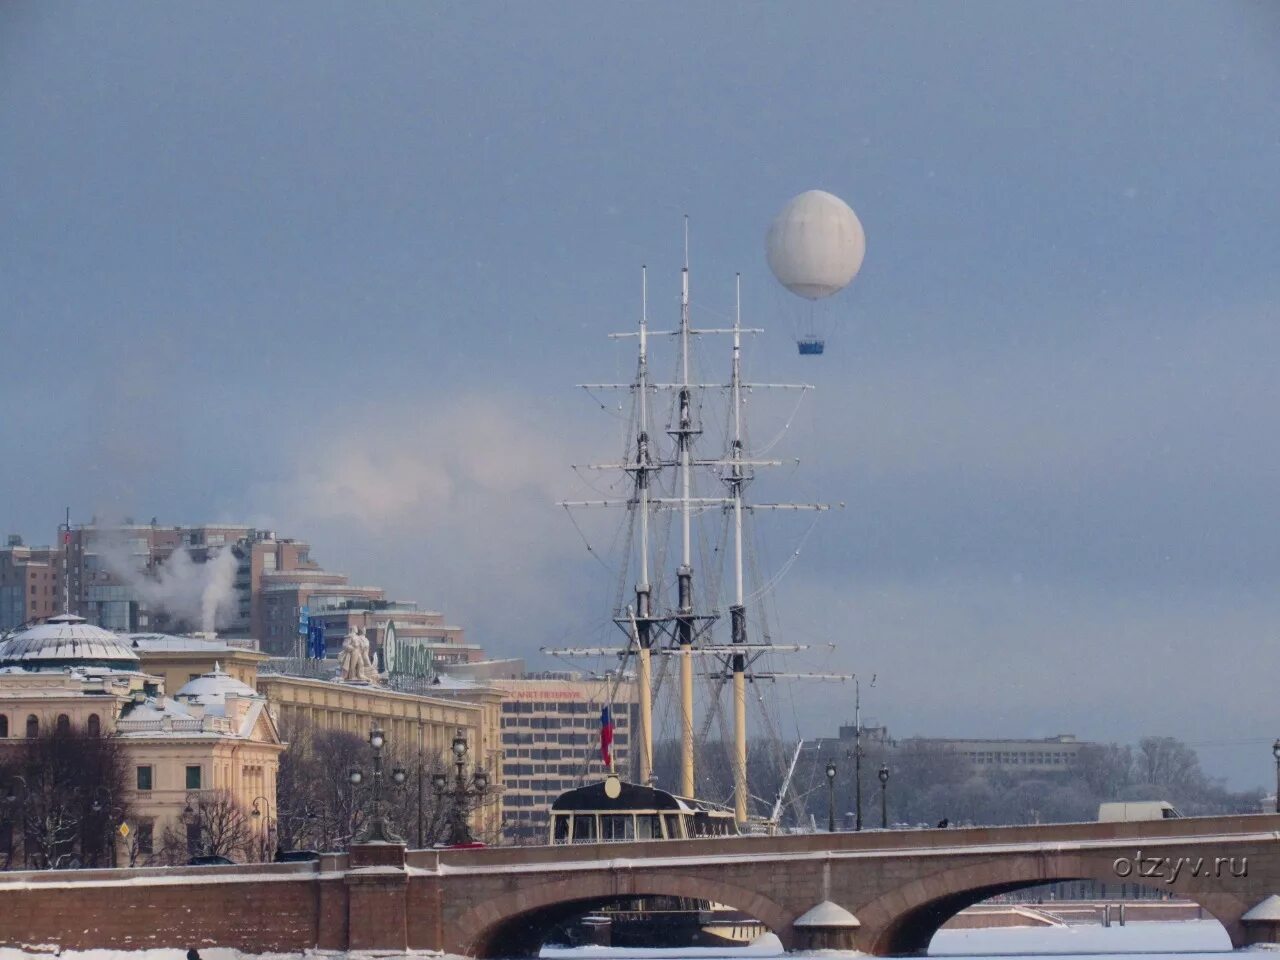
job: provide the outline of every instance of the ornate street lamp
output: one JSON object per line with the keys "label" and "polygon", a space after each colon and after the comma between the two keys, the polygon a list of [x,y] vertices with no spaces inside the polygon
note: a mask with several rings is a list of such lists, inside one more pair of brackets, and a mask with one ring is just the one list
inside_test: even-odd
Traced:
{"label": "ornate street lamp", "polygon": [[882,829],[887,829],[887,783],[890,777],[890,771],[886,763],[882,763],[877,775],[881,785],[881,797]]}
{"label": "ornate street lamp", "polygon": [[[449,822],[449,844],[454,845],[466,844],[474,842],[467,823],[467,811],[478,801],[484,797],[489,787],[488,772],[476,767],[468,784],[465,769],[468,746],[464,732],[459,728],[451,744],[455,762],[455,776],[450,798]],[[448,793],[448,776],[443,773],[432,774],[432,785],[438,801],[442,803]]]}
{"label": "ornate street lamp", "polygon": [[834,761],[828,761],[825,772],[828,781],[829,791],[829,805],[828,832],[835,833],[835,799],[834,788],[837,771],[836,765]]}
{"label": "ornate street lamp", "polygon": [[[373,752],[372,815],[365,831],[357,843],[404,843],[403,839],[397,836],[391,829],[382,809],[382,750],[385,744],[385,733],[375,724],[369,735],[369,743]],[[353,786],[359,786],[363,780],[363,772],[358,768],[352,767],[349,773],[349,779]],[[404,771],[397,767],[393,772],[393,778],[398,784],[404,781]]]}
{"label": "ornate street lamp", "polygon": [[261,845],[261,858],[264,863],[270,858],[270,840],[273,828],[270,805],[269,801],[263,796],[256,796],[252,803],[251,816],[256,820],[264,816],[259,807],[260,802],[266,810],[263,826]]}

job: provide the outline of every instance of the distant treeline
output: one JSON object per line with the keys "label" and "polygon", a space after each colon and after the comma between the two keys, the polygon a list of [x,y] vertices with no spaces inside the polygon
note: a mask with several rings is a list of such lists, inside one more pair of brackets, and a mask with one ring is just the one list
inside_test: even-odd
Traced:
{"label": "distant treeline", "polygon": [[[863,822],[867,828],[881,825],[879,768],[883,762],[890,770],[886,793],[889,824],[933,825],[945,818],[953,825],[1011,825],[1041,822],[1076,822],[1096,819],[1099,803],[1120,800],[1169,800],[1184,816],[1260,812],[1261,790],[1233,792],[1222,781],[1206,776],[1192,747],[1172,737],[1145,737],[1136,745],[1088,744],[1081,747],[1076,763],[1060,771],[1019,770],[1015,767],[978,767],[957,751],[928,741],[885,742],[864,736],[862,766]],[[828,813],[827,762],[836,763],[835,796],[838,825],[855,811],[852,740],[826,740],[804,745],[781,820],[784,826],[816,824],[825,829]],[[796,745],[760,741],[749,744],[749,770],[753,814],[769,814]],[[731,768],[725,743],[711,742],[698,752],[697,791],[702,799],[731,803]],[[655,770],[660,788],[671,789],[678,783],[679,743],[666,740],[655,745]]]}

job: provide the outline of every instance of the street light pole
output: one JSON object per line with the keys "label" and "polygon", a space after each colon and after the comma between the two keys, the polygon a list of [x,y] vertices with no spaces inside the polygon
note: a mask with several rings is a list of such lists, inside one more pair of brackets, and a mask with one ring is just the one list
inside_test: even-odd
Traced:
{"label": "street light pole", "polygon": [[828,780],[829,790],[828,833],[835,833],[835,793],[834,789],[837,770],[836,765],[834,761],[829,761],[826,766],[826,775]]}
{"label": "street light pole", "polygon": [[259,807],[259,801],[263,804],[266,812],[263,827],[261,843],[261,862],[267,862],[269,858],[270,836],[272,831],[271,822],[271,810],[269,801],[263,796],[258,796],[253,799],[251,814],[254,819],[264,816]]}
{"label": "street light pole", "polygon": [[[488,773],[478,767],[473,771],[470,785],[466,781],[465,768],[468,745],[462,729],[458,729],[451,746],[455,759],[455,779],[452,791],[451,809],[448,816],[450,845],[474,843],[467,822],[467,811],[473,800],[478,800],[484,796],[488,787]],[[442,803],[449,792],[447,774],[437,773],[432,778],[437,800]]]}
{"label": "street light pole", "polygon": [[1280,814],[1280,738],[1273,743],[1273,755],[1276,761],[1277,775],[1277,784],[1275,808],[1276,812]]}
{"label": "street light pole", "polygon": [[[855,831],[861,831],[863,827],[863,819],[861,767],[863,755],[861,740],[860,697],[860,677],[854,674],[855,690],[855,728],[853,757],[854,763],[854,781]],[[874,687],[876,678],[873,673],[869,686]]]}
{"label": "street light pole", "polygon": [[423,722],[419,720],[418,726],[419,736],[417,762],[417,845],[418,849],[424,849],[424,812],[423,808],[424,794],[424,781],[425,751]]}
{"label": "street light pole", "polygon": [[[375,724],[370,733],[369,740],[373,754],[372,814],[367,828],[358,842],[365,843],[381,842],[386,843],[403,843],[404,841],[393,832],[383,813],[382,806],[382,759],[381,752],[385,743],[385,733]],[[358,768],[353,768],[350,772],[350,779],[353,786],[358,785],[364,777]],[[392,777],[397,784],[402,784],[406,778],[403,768],[397,767],[393,770]]]}
{"label": "street light pole", "polygon": [[887,764],[883,763],[878,771],[878,776],[881,786],[881,811],[882,829],[887,829],[887,783],[890,776],[890,772]]}

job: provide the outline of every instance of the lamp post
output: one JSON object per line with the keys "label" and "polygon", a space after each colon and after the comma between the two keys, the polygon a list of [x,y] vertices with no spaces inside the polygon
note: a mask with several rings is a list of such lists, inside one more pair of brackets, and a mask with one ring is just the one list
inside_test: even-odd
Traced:
{"label": "lamp post", "polygon": [[264,815],[259,808],[260,801],[265,809],[265,817],[263,824],[261,847],[261,858],[264,863],[269,859],[270,840],[272,831],[272,825],[270,803],[264,796],[257,796],[252,802],[251,816],[256,820]]}
{"label": "lamp post", "polygon": [[828,782],[829,790],[828,833],[835,833],[835,796],[834,789],[837,770],[836,765],[834,761],[828,761],[825,771]]}
{"label": "lamp post", "polygon": [[[382,806],[382,781],[383,777],[381,752],[385,744],[385,733],[375,724],[369,735],[369,743],[373,752],[372,814],[365,830],[358,843],[403,843],[404,841],[393,832],[383,813]],[[361,784],[363,780],[363,773],[358,767],[352,767],[349,772],[349,779],[353,787]],[[392,773],[392,778],[396,784],[402,784],[405,780],[405,771],[397,766]]]}
{"label": "lamp post", "polygon": [[106,811],[107,815],[104,833],[104,843],[107,845],[112,868],[117,865],[117,849],[114,834],[116,827],[122,816],[121,808],[113,802],[110,792],[105,786],[97,786],[95,790],[94,797],[89,806],[90,813],[97,815]]}
{"label": "lamp post", "polygon": [[1277,813],[1280,813],[1280,738],[1273,743],[1273,755],[1276,761],[1277,773],[1277,786],[1275,808]]}
{"label": "lamp post", "polygon": [[[855,686],[854,749],[846,755],[854,761],[854,787],[855,831],[861,831],[863,826],[861,775],[861,769],[863,754],[861,739],[860,698],[860,677],[855,674],[853,678]],[[874,687],[877,675],[873,674],[869,683],[869,687]]]}
{"label": "lamp post", "polygon": [[187,829],[187,849],[189,854],[193,856],[201,854],[204,841],[204,833],[202,819],[200,814],[201,794],[197,791],[189,791],[186,795],[184,808],[182,812],[181,818]]}
{"label": "lamp post", "polygon": [[881,785],[881,811],[882,829],[887,829],[887,785],[890,775],[890,771],[886,763],[882,763],[878,771],[877,775]]}
{"label": "lamp post", "polygon": [[[449,842],[452,846],[474,842],[467,823],[467,812],[473,802],[484,797],[489,787],[487,772],[477,766],[474,770],[468,784],[465,769],[468,746],[463,730],[458,729],[451,745],[455,766],[455,776],[448,819],[449,827]],[[432,784],[438,801],[442,802],[448,792],[448,776],[442,772],[432,776]]]}
{"label": "lamp post", "polygon": [[[30,859],[26,841],[27,833],[26,827],[27,821],[26,802],[30,793],[30,789],[24,777],[15,774],[11,778],[0,801],[3,805],[0,809],[3,813],[3,819],[12,823],[14,818],[14,811],[19,811],[21,816],[21,829],[23,858],[29,865]],[[11,843],[4,866],[7,870],[13,856],[13,846]],[[21,797],[15,790],[15,781],[21,785]]]}

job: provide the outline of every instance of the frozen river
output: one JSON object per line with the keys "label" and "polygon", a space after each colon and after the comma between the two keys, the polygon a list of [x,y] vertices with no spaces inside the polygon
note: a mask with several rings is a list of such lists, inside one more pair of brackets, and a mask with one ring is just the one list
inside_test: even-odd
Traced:
{"label": "frozen river", "polygon": [[[939,931],[930,945],[929,954],[935,956],[995,957],[1008,958],[1031,957],[1106,957],[1138,954],[1192,960],[1197,957],[1222,959],[1232,951],[1224,929],[1214,920],[1199,921],[1134,923],[1124,926],[1077,925],[1062,927],[1001,928]],[[744,949],[629,950],[585,947],[572,949],[544,948],[541,955],[548,960],[563,960],[663,958],[667,960],[709,960],[716,957],[742,957],[754,960],[785,957],[776,938],[769,936]],[[822,952],[823,957],[841,956],[833,952]]]}
{"label": "frozen river", "polygon": [[[1232,955],[1225,932],[1216,921],[1200,921],[1132,923],[1126,926],[1077,925],[1064,927],[1008,928],[941,931],[934,939],[928,953],[933,956],[984,958],[1078,957],[1095,959],[1111,957],[1167,957],[1171,960],[1194,960],[1199,957],[1228,960]],[[731,949],[635,950],[616,948],[543,948],[542,957],[548,960],[710,960],[717,958],[752,960],[793,957],[782,952],[778,940],[770,934],[747,948]],[[95,950],[66,952],[58,955],[46,950],[27,951],[0,946],[0,960],[86,960],[185,960],[185,950],[157,949],[138,951]],[[252,955],[225,948],[201,947],[201,960],[252,960]],[[261,954],[257,960],[333,960],[341,954]],[[856,957],[861,955],[824,952],[810,956],[827,958]],[[410,954],[416,960],[440,956],[431,954]]]}

